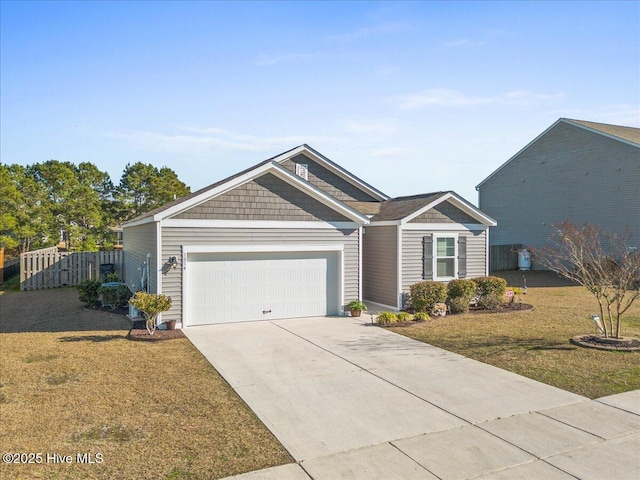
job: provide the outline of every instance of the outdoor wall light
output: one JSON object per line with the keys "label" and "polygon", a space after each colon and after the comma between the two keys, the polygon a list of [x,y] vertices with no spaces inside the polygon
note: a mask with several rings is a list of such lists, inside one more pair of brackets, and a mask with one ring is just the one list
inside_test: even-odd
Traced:
{"label": "outdoor wall light", "polygon": [[170,258],[169,256],[168,262],[167,262],[170,267],[174,269],[176,268],[178,263],[177,260],[176,256],[171,256]]}

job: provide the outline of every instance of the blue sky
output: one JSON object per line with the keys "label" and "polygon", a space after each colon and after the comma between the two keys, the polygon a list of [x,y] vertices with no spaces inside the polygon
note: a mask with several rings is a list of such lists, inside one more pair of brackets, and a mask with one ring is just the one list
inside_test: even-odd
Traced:
{"label": "blue sky", "polygon": [[451,189],[477,204],[476,185],[560,117],[640,127],[640,2],[152,2],[26,2],[0,1],[0,153],[2,163],[32,164],[52,159],[75,162],[91,161],[118,182],[126,164],[138,161],[172,168],[193,191],[304,142],[389,195],[397,196]]}

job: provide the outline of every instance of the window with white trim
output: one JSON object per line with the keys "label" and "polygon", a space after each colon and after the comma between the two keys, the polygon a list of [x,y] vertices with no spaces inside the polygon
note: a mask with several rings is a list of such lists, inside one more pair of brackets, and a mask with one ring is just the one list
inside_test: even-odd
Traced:
{"label": "window with white trim", "polygon": [[457,235],[434,235],[434,241],[433,245],[434,251],[433,259],[434,263],[434,279],[439,280],[443,280],[456,278],[458,269],[457,262]]}

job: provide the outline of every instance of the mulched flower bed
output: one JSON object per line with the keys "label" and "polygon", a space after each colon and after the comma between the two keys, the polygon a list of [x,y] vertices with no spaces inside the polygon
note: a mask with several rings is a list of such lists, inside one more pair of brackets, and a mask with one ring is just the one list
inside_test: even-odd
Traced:
{"label": "mulched flower bed", "polygon": [[598,335],[581,335],[572,338],[570,342],[581,347],[612,351],[640,352],[640,339],[633,337],[609,338]]}
{"label": "mulched flower bed", "polygon": [[[151,336],[146,328],[145,320],[135,320],[131,329],[127,336],[128,340],[141,341],[154,341],[169,340],[179,338],[185,338],[184,333],[179,329],[172,330],[156,329]],[[128,307],[120,307],[114,310],[108,307],[100,307],[102,308],[92,309],[97,311],[119,315],[128,318],[129,311]],[[85,307],[90,309],[90,307]]]}
{"label": "mulched flower bed", "polygon": [[156,329],[151,336],[146,328],[144,320],[137,320],[133,322],[133,326],[127,337],[128,339],[136,341],[153,341],[151,342],[181,338],[185,337],[181,329],[167,330]]}

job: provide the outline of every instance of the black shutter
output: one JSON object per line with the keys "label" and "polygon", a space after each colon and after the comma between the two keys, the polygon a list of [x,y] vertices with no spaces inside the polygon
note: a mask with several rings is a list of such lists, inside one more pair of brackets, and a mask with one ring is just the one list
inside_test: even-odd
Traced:
{"label": "black shutter", "polygon": [[433,280],[433,234],[429,234],[423,237],[423,280]]}
{"label": "black shutter", "polygon": [[467,236],[458,236],[458,278],[465,278],[467,275]]}

